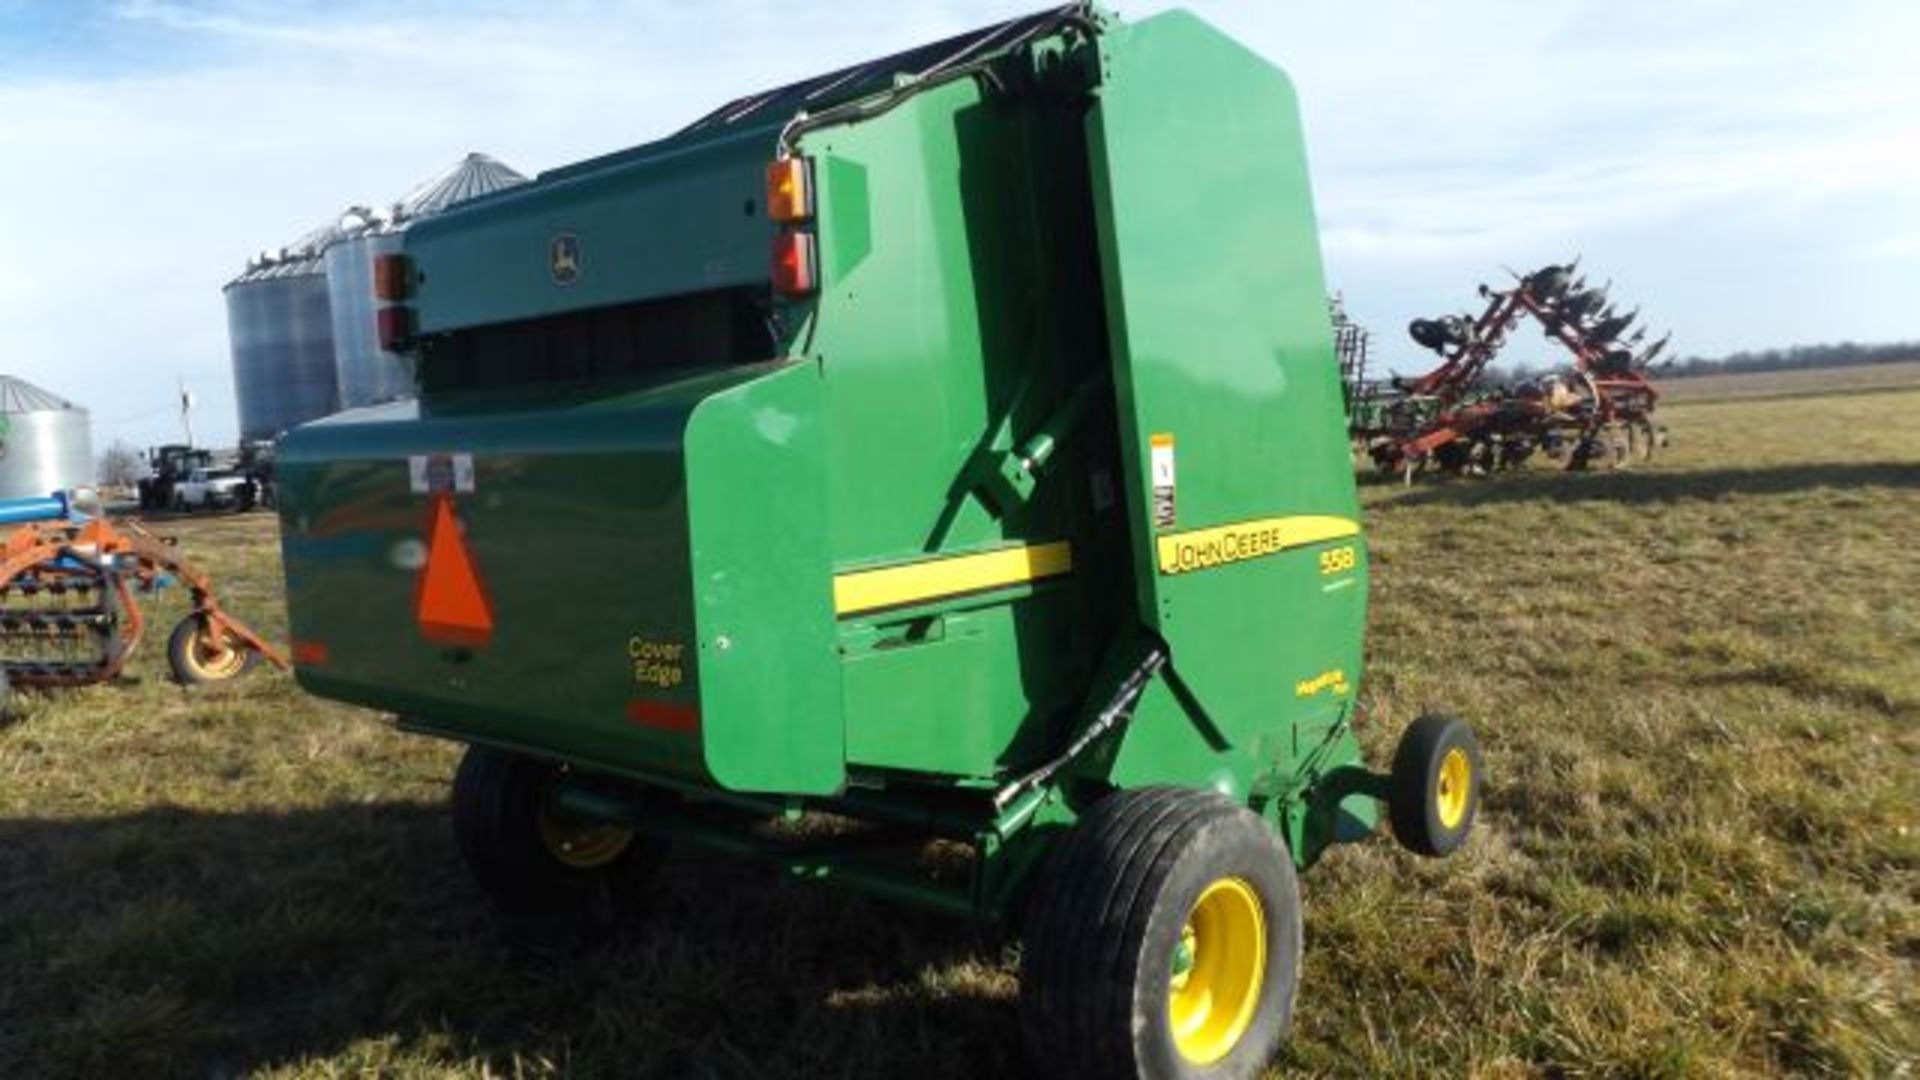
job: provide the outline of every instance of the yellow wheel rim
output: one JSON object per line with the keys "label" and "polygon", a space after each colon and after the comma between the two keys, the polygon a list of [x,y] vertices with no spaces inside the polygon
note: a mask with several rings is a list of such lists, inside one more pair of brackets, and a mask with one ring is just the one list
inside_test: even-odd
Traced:
{"label": "yellow wheel rim", "polygon": [[1456,747],[1448,751],[1440,766],[1434,797],[1439,818],[1443,827],[1450,830],[1456,828],[1465,817],[1471,789],[1472,775],[1471,761],[1464,749]]}
{"label": "yellow wheel rim", "polygon": [[539,822],[540,835],[549,853],[561,864],[572,869],[589,870],[608,865],[624,853],[633,840],[632,830],[621,826],[602,823],[570,821],[556,814],[549,808],[543,808]]}
{"label": "yellow wheel rim", "polygon": [[1222,878],[1206,887],[1187,915],[1173,959],[1170,978],[1168,1016],[1175,1044],[1182,1056],[1196,1065],[1210,1065],[1229,1054],[1249,1027],[1259,1005],[1267,960],[1267,935],[1263,908],[1251,885],[1239,878]]}
{"label": "yellow wheel rim", "polygon": [[209,681],[218,681],[234,677],[244,669],[247,658],[244,648],[230,642],[216,641],[203,625],[193,632],[184,656],[187,664],[199,678]]}

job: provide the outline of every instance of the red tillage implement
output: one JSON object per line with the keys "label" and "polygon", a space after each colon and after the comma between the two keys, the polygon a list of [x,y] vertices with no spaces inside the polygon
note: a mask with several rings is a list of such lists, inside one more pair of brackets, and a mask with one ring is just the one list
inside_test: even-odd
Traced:
{"label": "red tillage implement", "polygon": [[[1414,320],[1409,331],[1416,342],[1437,352],[1444,362],[1422,376],[1349,386],[1353,432],[1380,470],[1411,476],[1431,464],[1453,472],[1483,473],[1523,463],[1537,448],[1564,459],[1568,469],[1585,469],[1598,458],[1617,464],[1632,458],[1649,459],[1660,436],[1651,419],[1659,394],[1647,376],[1648,365],[1666,349],[1668,337],[1635,352],[1646,331],[1624,337],[1638,313],[1616,314],[1604,288],[1588,288],[1570,266],[1552,265],[1518,279],[1513,289],[1480,288],[1487,305],[1481,315]],[[1530,318],[1573,357],[1569,372],[1513,388],[1487,388],[1482,381],[1487,369],[1519,323]]]}

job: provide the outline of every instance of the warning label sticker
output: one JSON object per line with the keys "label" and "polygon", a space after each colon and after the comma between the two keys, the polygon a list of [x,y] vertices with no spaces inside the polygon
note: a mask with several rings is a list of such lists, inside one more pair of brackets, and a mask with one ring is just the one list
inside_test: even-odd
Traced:
{"label": "warning label sticker", "polygon": [[475,490],[474,464],[472,454],[453,454],[416,455],[409,458],[409,475],[411,491],[416,494],[436,494],[453,492],[468,493]]}
{"label": "warning label sticker", "polygon": [[1176,486],[1174,437],[1168,433],[1157,433],[1150,437],[1150,467],[1154,524],[1156,528],[1172,528],[1176,523]]}

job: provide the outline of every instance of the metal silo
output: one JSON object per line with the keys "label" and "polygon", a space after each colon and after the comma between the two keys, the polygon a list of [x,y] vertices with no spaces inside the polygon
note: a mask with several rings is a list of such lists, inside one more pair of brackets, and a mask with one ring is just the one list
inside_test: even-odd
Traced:
{"label": "metal silo", "polygon": [[41,496],[94,483],[95,474],[89,417],[84,409],[20,379],[0,375],[0,499]]}
{"label": "metal silo", "polygon": [[407,359],[379,348],[371,267],[377,255],[399,249],[402,234],[412,222],[442,212],[453,205],[526,182],[526,177],[486,155],[473,152],[443,173],[417,186],[381,218],[363,209],[350,210],[343,238],[326,249],[324,259],[329,292],[340,407],[349,408],[382,403],[414,395],[413,373]]}
{"label": "metal silo", "polygon": [[340,410],[324,252],[345,235],[337,223],[311,232],[274,255],[263,256],[225,287],[239,426],[242,439],[270,439],[293,426]]}

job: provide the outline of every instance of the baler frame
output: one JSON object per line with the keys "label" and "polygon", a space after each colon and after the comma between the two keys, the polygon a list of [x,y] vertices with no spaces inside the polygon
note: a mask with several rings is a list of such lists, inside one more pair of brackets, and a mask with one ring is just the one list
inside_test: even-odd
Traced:
{"label": "baler frame", "polygon": [[[769,864],[795,880],[838,883],[881,899],[968,921],[985,934],[1017,929],[1031,876],[1057,837],[1075,824],[1101,782],[1071,767],[1126,724],[1147,683],[1161,673],[1168,657],[1162,645],[1142,640],[1139,661],[1118,680],[1106,702],[1047,765],[998,785],[961,785],[880,773],[861,777],[834,796],[777,796],[734,792],[651,772],[601,768],[581,773],[556,760],[548,804],[559,817],[591,826],[614,825],[659,841]],[[1256,792],[1249,803],[1286,842],[1301,869],[1310,866],[1335,843],[1363,838],[1375,825],[1364,804],[1417,802],[1426,791],[1393,774],[1345,761],[1328,767],[1309,766],[1289,788]],[[414,718],[400,718],[402,730],[474,743],[531,760],[547,757],[541,749],[441,730]],[[925,862],[929,843],[960,845],[971,854],[963,884]],[[767,826],[819,815],[864,826],[782,838]],[[1324,748],[1348,731],[1344,724],[1325,739]]]}

